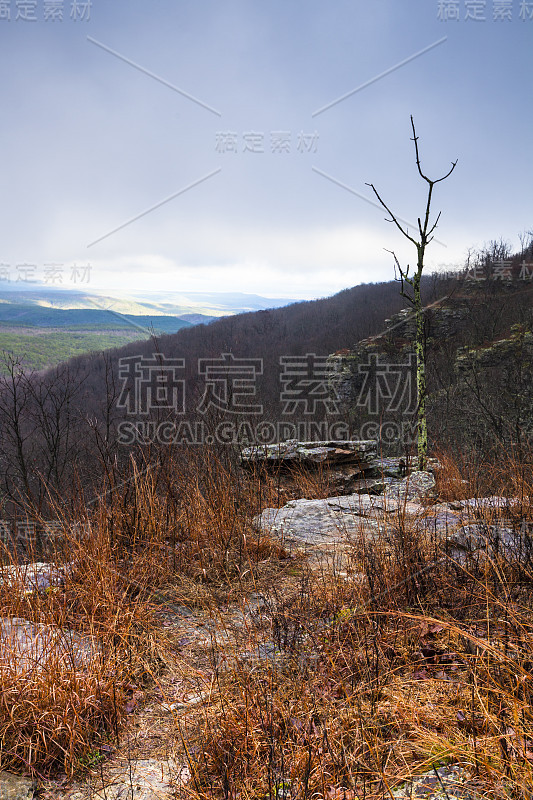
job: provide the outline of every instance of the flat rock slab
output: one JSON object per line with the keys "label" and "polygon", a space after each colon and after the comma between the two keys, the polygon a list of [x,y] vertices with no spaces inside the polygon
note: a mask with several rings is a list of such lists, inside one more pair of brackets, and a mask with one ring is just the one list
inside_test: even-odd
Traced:
{"label": "flat rock slab", "polygon": [[17,776],[8,772],[0,772],[0,800],[32,800],[34,793],[34,783],[31,778]]}
{"label": "flat rock slab", "polygon": [[274,533],[284,539],[312,545],[328,544],[350,535],[359,534],[365,525],[375,529],[378,521],[361,518],[372,516],[376,512],[383,511],[384,505],[382,498],[363,494],[354,494],[345,496],[316,500],[293,500],[280,509],[267,509],[259,516],[254,519],[255,526],[261,531]]}
{"label": "flat rock slab", "polygon": [[15,617],[16,618],[0,618],[0,666],[6,666],[13,669],[26,671],[36,669],[42,669],[50,659],[59,659],[65,666],[80,669],[87,665],[90,660],[98,654],[98,645],[90,637],[81,635],[72,631],[65,630]]}
{"label": "flat rock slab", "polygon": [[428,531],[448,536],[464,523],[465,517],[464,513],[452,511],[441,506],[427,507],[418,502],[407,500],[396,493],[384,496],[354,493],[350,495],[332,497],[316,500],[292,500],[280,509],[268,508],[254,519],[254,526],[260,531],[273,533],[285,540],[293,541],[308,545],[325,545],[340,541],[348,537],[362,534],[369,535],[379,529],[381,524],[391,522],[399,515],[418,518],[422,527]]}
{"label": "flat rock slab", "polygon": [[162,761],[155,759],[139,759],[111,776],[104,787],[92,786],[80,791],[71,794],[69,800],[128,800],[169,800],[176,796],[176,789],[182,786],[190,780],[191,776],[188,766],[180,766],[172,761]]}

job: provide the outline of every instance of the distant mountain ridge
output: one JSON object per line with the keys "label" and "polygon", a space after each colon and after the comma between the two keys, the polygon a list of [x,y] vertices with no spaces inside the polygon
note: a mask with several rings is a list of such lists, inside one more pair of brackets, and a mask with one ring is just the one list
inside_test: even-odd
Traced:
{"label": "distant mountain ridge", "polygon": [[[133,292],[134,297],[143,297],[145,303],[156,306],[167,313],[171,313],[171,309],[189,309],[188,313],[200,313],[216,317],[248,312],[283,307],[298,301],[288,298],[270,298],[258,295],[239,292],[146,292],[141,295]],[[181,310],[178,315],[183,316]]]}
{"label": "distant mountain ridge", "polygon": [[78,290],[32,285],[14,286],[0,290],[0,351],[9,354],[30,369],[41,369],[53,366],[72,357],[116,348],[132,342],[147,340],[154,334],[158,336],[174,334],[204,323],[208,323],[256,308],[262,309],[288,302],[239,293],[191,293],[153,292],[146,296],[116,298]]}
{"label": "distant mountain ridge", "polygon": [[141,293],[135,292],[117,297],[86,291],[31,285],[27,287],[0,288],[0,309],[7,305],[14,305],[65,310],[109,309],[117,313],[135,316],[155,316],[178,317],[194,324],[240,313],[282,307],[295,301],[283,298],[268,298],[253,294],[237,293],[182,292],[163,291]]}

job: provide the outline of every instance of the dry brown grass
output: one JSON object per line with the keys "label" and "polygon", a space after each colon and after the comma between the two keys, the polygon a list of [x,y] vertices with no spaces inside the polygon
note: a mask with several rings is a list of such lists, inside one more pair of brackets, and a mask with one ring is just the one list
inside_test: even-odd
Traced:
{"label": "dry brown grass", "polygon": [[[173,642],[162,635],[162,610],[178,603],[210,615],[221,633],[229,630],[221,605],[239,605],[253,591],[266,599],[261,623],[241,629],[247,654],[235,646],[230,658],[209,660],[209,647],[204,654],[210,699],[185,722],[176,714],[174,735],[182,744],[194,778],[186,791],[195,798],[340,799],[386,797],[403,781],[442,763],[458,763],[494,797],[529,798],[533,782],[533,572],[527,549],[517,555],[494,546],[490,533],[504,518],[529,541],[533,518],[530,469],[523,463],[507,464],[491,476],[491,490],[521,503],[472,509],[473,520],[487,529],[487,547],[452,561],[421,518],[410,517],[404,507],[386,517],[386,531],[369,546],[363,535],[353,538],[349,568],[343,575],[305,569],[269,537],[255,531],[251,520],[264,508],[284,501],[276,478],[243,473],[208,450],[162,472],[133,469],[128,483],[87,510],[81,503],[78,520],[90,526],[86,539],[67,536],[53,557],[60,564],[71,564],[63,585],[49,592],[25,592],[21,575],[9,589],[0,590],[1,617],[19,617],[48,627],[56,637],[48,655],[30,669],[12,656],[1,668],[0,732],[2,767],[48,775],[60,769],[72,775],[108,742],[119,742],[128,698],[141,686],[149,693],[158,686],[158,674],[170,666]],[[466,499],[474,479],[440,454],[439,491],[443,500]],[[57,632],[68,629],[99,643],[91,659],[76,667],[71,643],[57,647]],[[302,478],[298,489],[308,497],[329,493],[327,482],[313,486],[316,476]],[[69,532],[73,519],[63,520]]]}
{"label": "dry brown grass", "polygon": [[436,483],[436,488],[439,497],[444,501],[456,501],[476,496],[476,487],[467,465],[458,463],[457,458],[446,452],[440,452],[437,456],[441,468],[435,472]]}
{"label": "dry brown grass", "polygon": [[39,669],[21,669],[19,665],[3,664],[0,670],[1,691],[0,696],[0,721],[1,765],[3,769],[45,776],[60,769],[70,774],[81,765],[83,757],[104,741],[107,735],[113,736],[121,719],[124,696],[116,663],[108,662],[107,669],[100,663],[88,663],[82,671],[75,670],[69,663],[53,655],[40,663]]}
{"label": "dry brown grass", "polygon": [[[161,606],[176,603],[214,607],[219,597],[253,586],[256,563],[285,556],[282,548],[254,531],[250,522],[259,502],[249,481],[239,484],[212,454],[206,452],[200,463],[196,457],[181,474],[170,467],[164,475],[152,469],[133,469],[125,482],[90,505],[81,500],[77,512],[66,517],[57,509],[64,530],[46,560],[65,570],[62,584],[40,591],[28,589],[24,567],[12,552],[3,551],[3,563],[14,571],[0,589],[0,618],[25,620],[26,630],[39,632],[40,644],[27,645],[23,658],[7,626],[0,631],[0,767],[43,775],[61,771],[72,774],[94,758],[108,738],[117,743],[128,698],[141,686],[156,685],[158,672],[168,663],[173,645],[161,626]],[[77,635],[94,643],[94,653],[80,662],[76,653]],[[26,561],[42,560],[42,554],[29,552]],[[83,534],[73,534],[76,522]]]}
{"label": "dry brown grass", "polygon": [[[207,713],[204,729],[196,744],[194,792],[197,798],[309,797],[388,797],[392,788],[443,763],[457,763],[492,797],[530,798],[533,787],[533,575],[528,561],[493,547],[489,540],[485,552],[468,555],[459,562],[445,558],[433,534],[425,532],[421,519],[412,519],[401,509],[390,521],[388,535],[370,547],[354,548],[352,576],[340,581],[316,572],[307,575],[291,595],[270,592],[271,650],[255,663],[243,658],[234,670],[219,675],[220,698]],[[449,462],[440,485],[447,499],[457,499],[455,488],[464,488],[461,475]],[[501,522],[501,508],[473,509],[475,521],[489,527]],[[503,495],[525,478],[516,471],[497,487]],[[521,527],[532,522],[531,509],[522,504]]]}
{"label": "dry brown grass", "polygon": [[[109,738],[117,740],[126,700],[133,685],[144,680],[154,670],[157,638],[154,614],[146,592],[131,592],[127,574],[116,562],[106,530],[96,524],[82,541],[67,535],[54,562],[65,565],[64,584],[41,591],[29,590],[22,567],[0,591],[0,615],[6,620],[17,618],[24,621],[26,643],[20,647],[6,623],[1,633],[0,714],[1,767],[44,774],[62,771],[71,774],[80,768],[84,759]],[[140,587],[137,574],[135,586]]]}

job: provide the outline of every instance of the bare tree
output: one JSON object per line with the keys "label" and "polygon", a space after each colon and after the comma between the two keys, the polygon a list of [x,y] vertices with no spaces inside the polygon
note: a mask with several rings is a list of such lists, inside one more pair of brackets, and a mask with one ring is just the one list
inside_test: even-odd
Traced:
{"label": "bare tree", "polygon": [[20,505],[40,513],[47,498],[64,499],[77,461],[84,458],[81,437],[81,421],[76,405],[83,382],[68,365],[60,365],[46,373],[26,372],[22,361],[5,352],[0,358],[0,468],[2,475],[3,496],[16,505]]}
{"label": "bare tree", "polygon": [[533,231],[524,231],[518,234],[518,236],[520,243],[520,256],[524,259],[533,257]]}
{"label": "bare tree", "polygon": [[[411,121],[418,173],[428,185],[426,205],[423,221],[418,217],[419,240],[415,239],[401,223],[384,201],[373,184],[369,184],[380,203],[390,216],[389,222],[393,222],[405,237],[417,248],[417,268],[413,274],[409,276],[409,266],[402,268],[394,251],[390,251],[400,275],[401,287],[400,292],[413,306],[416,318],[415,348],[417,363],[417,429],[418,451],[418,468],[424,471],[427,461],[428,438],[427,433],[426,404],[427,393],[425,363],[424,318],[421,296],[421,284],[426,248],[433,238],[433,234],[438,224],[441,212],[437,216],[433,224],[430,220],[430,210],[434,186],[449,177],[455,168],[457,161],[453,162],[450,170],[440,178],[433,180],[424,175],[421,167],[417,137],[413,118],[411,114]],[[405,283],[409,285],[412,291],[406,291]]]}

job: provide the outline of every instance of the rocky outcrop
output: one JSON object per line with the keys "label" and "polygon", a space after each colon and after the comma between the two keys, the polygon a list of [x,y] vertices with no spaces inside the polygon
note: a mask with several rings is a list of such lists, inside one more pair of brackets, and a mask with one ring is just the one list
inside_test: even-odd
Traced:
{"label": "rocky outcrop", "polygon": [[308,442],[289,440],[281,443],[244,448],[241,457],[241,463],[245,466],[289,467],[296,466],[309,468],[319,465],[330,467],[349,464],[356,465],[362,473],[368,464],[375,462],[377,455],[377,443],[373,440],[362,441],[344,440]]}
{"label": "rocky outcrop", "polygon": [[419,501],[435,487],[435,480],[431,473],[417,472],[412,475],[413,479],[410,484],[408,477],[402,481],[392,480],[384,496],[373,496],[369,494],[355,494],[316,500],[292,500],[280,509],[268,508],[254,520],[255,527],[261,531],[274,533],[286,542],[313,546],[332,543],[357,535],[369,536],[381,532],[380,522],[388,514],[395,513],[400,507],[404,513],[421,514],[424,510]]}
{"label": "rocky outcrop", "polygon": [[469,372],[473,369],[504,368],[519,356],[523,366],[528,368],[530,372],[533,366],[533,333],[524,329],[522,325],[514,325],[510,336],[496,341],[487,346],[478,348],[460,348],[457,352],[455,367],[458,374],[462,375]]}
{"label": "rocky outcrop", "polygon": [[[394,479],[402,478],[410,473],[415,463],[414,457],[382,457],[377,455],[377,442],[373,440],[347,440],[316,442],[301,442],[294,439],[277,444],[251,447],[244,449],[241,456],[241,465],[248,469],[262,468],[287,475],[294,471],[323,469],[326,474],[330,489],[340,495],[359,494],[382,494]],[[433,471],[439,468],[437,459],[428,459],[428,470]]]}
{"label": "rocky outcrop", "polygon": [[[533,318],[523,299],[507,311],[506,296],[512,288],[497,280],[492,287],[486,287],[487,296],[482,298],[474,287],[463,287],[459,296],[447,297],[424,310],[424,336],[426,349],[427,405],[428,430],[442,444],[448,441],[459,442],[466,448],[489,450],[502,444],[521,447],[533,437],[533,397],[530,389],[533,382]],[[343,411],[360,438],[380,437],[380,452],[393,455],[409,451],[416,442],[417,422],[416,360],[413,347],[416,332],[414,311],[406,308],[388,319],[384,331],[330,357],[331,382]]]}
{"label": "rocky outcrop", "polygon": [[[329,359],[331,378],[341,402],[350,407],[367,399],[361,396],[365,389],[369,367],[374,362],[376,371],[381,368],[382,376],[390,366],[395,370],[403,366],[407,370],[414,368],[414,342],[416,334],[416,318],[412,308],[405,308],[385,321],[385,330],[380,334],[361,341],[354,345],[352,349],[331,355]],[[469,311],[466,301],[455,300],[452,306],[443,305],[428,307],[424,312],[424,322],[427,340],[447,341],[460,334],[467,328],[469,320]],[[392,383],[390,377],[385,379],[391,389]]]}

